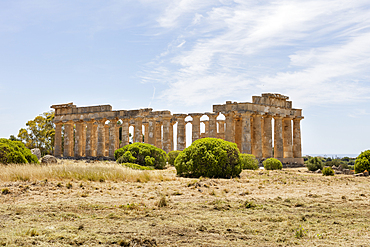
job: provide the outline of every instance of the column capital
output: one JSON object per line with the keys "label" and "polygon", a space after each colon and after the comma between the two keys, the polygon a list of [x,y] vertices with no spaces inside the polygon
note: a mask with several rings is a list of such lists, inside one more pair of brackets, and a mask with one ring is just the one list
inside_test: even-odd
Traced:
{"label": "column capital", "polygon": [[262,117],[267,118],[271,118],[274,116],[270,113],[266,113],[262,115],[264,116]]}
{"label": "column capital", "polygon": [[217,118],[219,114],[220,113],[206,112],[205,115],[207,115],[209,118],[214,117],[212,118]]}
{"label": "column capital", "polygon": [[206,114],[202,113],[189,113],[188,115],[192,117],[199,117],[199,118],[204,115]]}
{"label": "column capital", "polygon": [[304,119],[304,117],[302,116],[297,116],[293,118],[293,121],[300,121]]}
{"label": "column capital", "polygon": [[108,120],[105,118],[98,118],[94,120],[98,123],[96,124],[103,124]]}
{"label": "column capital", "polygon": [[283,119],[283,116],[277,114],[272,116],[274,119],[280,119],[278,120]]}
{"label": "column capital", "polygon": [[287,115],[286,116],[282,118],[285,120],[292,120],[294,117],[295,116]]}
{"label": "column capital", "polygon": [[73,122],[73,120],[63,120],[63,122],[62,120],[63,124],[72,124]]}
{"label": "column capital", "polygon": [[185,118],[189,115],[187,114],[174,114],[172,115],[176,118]]}
{"label": "column capital", "polygon": [[52,122],[56,125],[62,125],[64,123],[61,121],[54,121]]}
{"label": "column capital", "polygon": [[250,111],[245,111],[243,112],[239,112],[239,113],[242,117],[245,116],[250,116],[254,113]]}

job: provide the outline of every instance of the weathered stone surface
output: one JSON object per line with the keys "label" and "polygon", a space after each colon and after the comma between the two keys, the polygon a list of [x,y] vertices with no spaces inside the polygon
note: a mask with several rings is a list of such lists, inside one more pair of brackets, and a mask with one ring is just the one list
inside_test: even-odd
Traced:
{"label": "weathered stone surface", "polygon": [[37,156],[37,159],[40,160],[41,156],[41,152],[39,148],[33,148],[35,149],[31,149],[31,153]]}
{"label": "weathered stone surface", "polygon": [[43,164],[50,164],[57,163],[57,160],[54,156],[50,155],[46,155],[42,157],[41,162]]}

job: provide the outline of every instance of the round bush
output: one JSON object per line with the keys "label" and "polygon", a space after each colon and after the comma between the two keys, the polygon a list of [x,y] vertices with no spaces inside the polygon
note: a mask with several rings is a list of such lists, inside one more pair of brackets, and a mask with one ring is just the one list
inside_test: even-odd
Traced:
{"label": "round bush", "polygon": [[334,170],[330,167],[324,167],[322,171],[322,174],[325,176],[334,176]]}
{"label": "round bush", "polygon": [[29,149],[27,149],[23,143],[19,141],[12,141],[4,138],[0,138],[0,163],[4,164],[15,163],[21,164],[22,163],[39,163],[39,162],[36,155],[33,155]]}
{"label": "round bush", "polygon": [[320,158],[316,157],[314,157],[309,159],[307,164],[306,165],[307,169],[311,171],[317,171],[318,169],[322,170],[323,168],[323,164]]}
{"label": "round bush", "polygon": [[177,157],[181,152],[182,151],[174,150],[176,151],[172,151],[168,153],[168,164],[169,164],[173,166],[174,166],[175,160]]}
{"label": "round bush", "polygon": [[273,158],[269,158],[264,161],[263,160],[263,165],[266,170],[281,170],[283,167],[282,163],[277,159]]}
{"label": "round bush", "polygon": [[250,154],[240,154],[242,165],[242,169],[256,170],[260,167],[258,165],[259,163],[257,159],[256,159],[254,155]]}
{"label": "round bush", "polygon": [[224,178],[236,177],[241,173],[242,169],[241,160],[239,156],[240,154],[236,144],[234,143],[215,138],[204,138],[195,141],[187,148],[179,154],[175,161],[175,165],[178,176],[187,177],[195,177]]}
{"label": "round bush", "polygon": [[166,165],[167,156],[166,152],[152,145],[143,143],[133,143],[116,150],[114,154],[117,161],[117,163],[134,163],[143,166],[152,166],[156,169],[163,169]]}
{"label": "round bush", "polygon": [[365,171],[365,170],[369,171],[370,169],[370,150],[366,150],[366,151],[361,152],[361,154],[356,158],[354,167],[355,171],[355,173],[361,173]]}

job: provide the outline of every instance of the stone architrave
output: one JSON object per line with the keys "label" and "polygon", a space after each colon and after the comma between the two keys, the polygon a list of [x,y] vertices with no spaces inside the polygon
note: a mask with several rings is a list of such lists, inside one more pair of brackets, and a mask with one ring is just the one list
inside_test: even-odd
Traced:
{"label": "stone architrave", "polygon": [[86,121],[86,135],[85,156],[88,157],[92,157],[93,155],[93,139],[92,141],[93,133],[93,126],[94,120],[90,120]]}
{"label": "stone architrave", "polygon": [[268,114],[267,114],[263,116],[263,129],[262,142],[263,140],[262,149],[262,154],[263,158],[270,158],[273,156],[272,147],[272,116]]}
{"label": "stone architrave", "polygon": [[161,150],[162,148],[162,122],[160,121],[156,121],[155,132],[156,130],[155,134],[156,138],[156,147],[160,148]]}
{"label": "stone architrave", "polygon": [[73,121],[67,121],[64,125],[64,131],[65,129],[64,138],[64,152],[63,156],[66,157],[71,157],[74,155],[73,152],[73,137],[74,139],[73,132]]}
{"label": "stone architrave", "polygon": [[174,115],[177,119],[177,150],[182,151],[186,148],[186,129],[185,118],[188,116],[185,114],[174,114]]}
{"label": "stone architrave", "polygon": [[242,137],[241,152],[244,153],[251,154],[252,152],[251,133],[251,117],[252,113],[250,112],[243,112],[245,113],[241,113],[242,129]]}
{"label": "stone architrave", "polygon": [[293,158],[293,154],[292,135],[292,126],[291,121],[292,123],[292,117],[288,116],[284,118],[283,119],[283,142],[284,158]]}
{"label": "stone architrave", "polygon": [[148,121],[148,143],[155,146],[156,142],[156,131],[154,130],[156,130],[155,126],[156,128],[156,119],[154,118],[150,118]]}
{"label": "stone architrave", "polygon": [[282,121],[283,117],[278,115],[277,116],[273,116],[274,120],[274,158],[280,159],[284,157],[283,142],[283,125]]}
{"label": "stone architrave", "polygon": [[257,159],[261,159],[262,157],[262,115],[259,113],[255,113],[253,116],[253,125],[252,123],[253,129],[252,148],[252,153]]}
{"label": "stone architrave", "polygon": [[192,123],[192,143],[200,138],[200,119],[203,114],[201,113],[190,113],[192,114],[188,114],[193,118]]}
{"label": "stone architrave", "polygon": [[225,131],[225,139],[226,141],[235,142],[234,127],[234,112],[226,112],[228,113],[224,113],[225,117],[226,128]]}
{"label": "stone architrave", "polygon": [[297,117],[293,119],[293,154],[294,158],[300,158],[302,157],[301,148],[301,138],[300,121],[304,118],[302,117]]}
{"label": "stone architrave", "polygon": [[163,148],[162,149],[167,153],[171,151],[171,147],[170,132],[171,124],[170,122],[171,118],[169,117],[162,117],[163,127],[163,137],[162,144]]}
{"label": "stone architrave", "polygon": [[142,143],[143,136],[142,131],[142,117],[139,116],[135,118],[135,127],[134,142],[138,142]]}
{"label": "stone architrave", "polygon": [[62,127],[63,123],[61,122],[55,122],[55,129],[54,146],[54,156],[57,157],[61,157],[62,151]]}
{"label": "stone architrave", "polygon": [[118,148],[117,143],[117,119],[114,119],[110,121],[109,128],[109,156],[110,158],[114,158],[114,153],[117,148]]}
{"label": "stone architrave", "polygon": [[98,137],[97,140],[97,157],[104,157],[105,153],[105,127],[104,127],[106,119],[101,119],[96,121],[98,125],[97,132]]}
{"label": "stone architrave", "polygon": [[76,127],[75,132],[75,143],[74,156],[77,157],[82,157],[83,139],[82,135],[83,129],[83,125],[82,121],[76,121],[75,124]]}
{"label": "stone architrave", "polygon": [[218,114],[214,113],[207,113],[205,114],[209,117],[208,128],[208,135],[206,136],[213,138],[217,138],[217,126],[216,121]]}
{"label": "stone architrave", "polygon": [[122,147],[129,144],[129,119],[122,119],[122,141],[121,145]]}

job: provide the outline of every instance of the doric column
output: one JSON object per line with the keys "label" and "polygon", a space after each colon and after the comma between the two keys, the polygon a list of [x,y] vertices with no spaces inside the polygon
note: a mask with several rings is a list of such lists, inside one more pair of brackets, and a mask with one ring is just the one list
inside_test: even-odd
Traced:
{"label": "doric column", "polygon": [[117,128],[118,130],[117,123],[117,119],[114,119],[110,121],[109,128],[109,156],[110,158],[114,158],[114,153],[117,148],[118,148],[117,143]]}
{"label": "doric column", "polygon": [[96,157],[97,155],[97,147],[98,137],[97,133],[98,125],[95,120],[92,126],[91,139],[91,153],[93,157]]}
{"label": "doric column", "polygon": [[106,124],[104,125],[105,139],[105,145],[104,156],[109,156],[110,138],[109,140],[110,134],[110,124]]}
{"label": "doric column", "polygon": [[144,128],[145,128],[144,133],[145,133],[144,136],[144,143],[149,143],[148,139],[150,138],[148,138],[149,134],[149,123],[147,122],[143,122]]}
{"label": "doric column", "polygon": [[173,125],[176,123],[174,122],[171,120],[170,119],[169,133],[170,149],[170,151],[173,151],[174,149],[173,132]]}
{"label": "doric column", "polygon": [[190,113],[192,114],[188,114],[193,118],[192,123],[192,142],[193,142],[197,140],[200,138],[200,119],[203,114],[199,113]]}
{"label": "doric column", "polygon": [[226,123],[225,138],[226,141],[235,142],[234,129],[234,112],[226,112],[228,113],[224,113],[226,119],[225,121]]}
{"label": "doric column", "polygon": [[[208,126],[208,137],[215,138],[217,138],[217,128],[216,119],[218,115],[219,114],[213,113],[207,113],[205,114],[209,117]],[[207,134],[207,131],[206,132]]]}
{"label": "doric column", "polygon": [[62,151],[62,127],[63,123],[61,122],[55,122],[55,129],[54,146],[54,156],[57,157],[61,157]]}
{"label": "doric column", "polygon": [[302,117],[297,117],[293,119],[293,154],[294,158],[300,158],[302,157],[301,142],[301,136],[300,121],[304,118]]}
{"label": "doric column", "polygon": [[241,153],[245,153],[250,154],[252,153],[251,132],[251,112],[244,112],[246,113],[241,113],[242,129],[242,136]]}
{"label": "doric column", "polygon": [[152,145],[155,145],[156,143],[156,130],[155,132],[156,128],[155,129],[156,125],[156,119],[154,118],[150,118],[148,122],[148,143]]}
{"label": "doric column", "polygon": [[262,157],[262,115],[258,113],[253,115],[253,129],[252,148],[252,153],[256,158],[261,159]]}
{"label": "doric column", "polygon": [[73,132],[73,121],[67,121],[64,125],[64,152],[63,156],[66,157],[72,157],[73,155],[73,137],[74,139]]}
{"label": "doric column", "polygon": [[141,144],[142,140],[142,135],[143,137],[142,130],[142,117],[137,116],[139,117],[135,117],[135,129],[134,138],[134,142],[140,142]]}
{"label": "doric column", "polygon": [[283,126],[282,119],[284,119],[280,116],[276,116],[272,117],[274,118],[274,158],[282,158],[284,157],[283,144]]}
{"label": "doric column", "polygon": [[82,131],[81,135],[82,147],[82,156],[85,157],[86,155],[86,123],[84,122],[82,122]]}
{"label": "doric column", "polygon": [[186,148],[186,131],[185,118],[188,116],[185,114],[174,114],[174,115],[177,119],[177,150],[182,151]]}
{"label": "doric column", "polygon": [[86,135],[85,156],[88,157],[92,157],[93,155],[92,151],[93,149],[93,126],[94,120],[87,120],[86,123]]}
{"label": "doric column", "polygon": [[217,137],[225,140],[225,120],[217,120],[218,126],[218,132]]}
{"label": "doric column", "polygon": [[163,148],[162,149],[167,153],[171,151],[170,131],[171,124],[170,122],[171,118],[172,117],[164,117],[162,118],[163,124],[163,139],[162,144]]}
{"label": "doric column", "polygon": [[82,135],[83,129],[83,123],[80,121],[76,121],[75,123],[76,127],[75,134],[75,143],[74,156],[77,157],[82,157],[83,139]]}
{"label": "doric column", "polygon": [[156,130],[156,147],[160,148],[161,150],[162,148],[162,122],[158,121],[156,121],[155,132]]}
{"label": "doric column", "polygon": [[263,158],[270,158],[273,156],[272,149],[272,116],[270,115],[264,115],[263,118],[263,132],[262,139],[263,143],[262,150],[262,154]]}
{"label": "doric column", "polygon": [[106,119],[99,119],[101,120],[97,120],[98,127],[97,130],[97,157],[104,157],[105,153],[105,129],[104,127]]}
{"label": "doric column", "polygon": [[122,119],[122,133],[121,131],[122,137],[122,141],[121,145],[122,147],[129,144],[129,119]]}
{"label": "doric column", "polygon": [[293,153],[292,136],[292,126],[291,121],[292,123],[292,119],[290,116],[283,118],[283,142],[284,158],[293,158]]}

